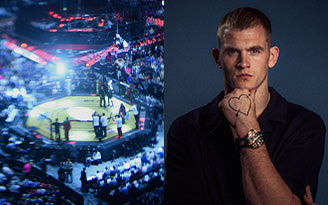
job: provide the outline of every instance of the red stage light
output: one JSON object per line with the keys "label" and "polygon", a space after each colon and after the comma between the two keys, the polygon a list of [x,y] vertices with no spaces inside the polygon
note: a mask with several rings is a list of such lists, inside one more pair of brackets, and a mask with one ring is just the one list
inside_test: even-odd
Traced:
{"label": "red stage light", "polygon": [[76,144],[76,142],[75,141],[72,141],[68,142],[68,144]]}
{"label": "red stage light", "polygon": [[41,138],[41,135],[35,135],[36,138]]}
{"label": "red stage light", "polygon": [[82,32],[92,32],[94,30],[91,28],[87,29],[82,29]]}
{"label": "red stage light", "polygon": [[47,14],[51,15],[54,14],[54,11],[51,11]]}
{"label": "red stage light", "polygon": [[59,24],[58,27],[60,28],[64,27],[64,24]]}
{"label": "red stage light", "polygon": [[31,51],[34,49],[34,46],[30,46],[26,48],[26,50]]}
{"label": "red stage light", "polygon": [[97,26],[99,27],[103,27],[104,25],[104,21],[105,20],[101,19],[101,23],[100,21]]}
{"label": "red stage light", "polygon": [[95,94],[91,94],[91,96],[98,96]]}

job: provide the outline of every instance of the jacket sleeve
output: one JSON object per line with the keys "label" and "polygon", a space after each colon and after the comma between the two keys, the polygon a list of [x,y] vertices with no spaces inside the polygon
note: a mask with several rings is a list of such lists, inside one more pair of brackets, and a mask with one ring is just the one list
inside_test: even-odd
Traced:
{"label": "jacket sleeve", "polygon": [[310,185],[313,198],[315,199],[317,189],[319,173],[321,165],[323,159],[325,140],[326,129],[324,123],[320,117],[312,112],[309,112],[304,114],[300,114],[301,116],[290,122],[289,129],[286,133],[288,134],[287,140],[282,143],[286,145],[281,155],[277,158],[275,163],[278,171],[291,190],[302,202],[304,205],[303,197],[305,194],[305,186]]}

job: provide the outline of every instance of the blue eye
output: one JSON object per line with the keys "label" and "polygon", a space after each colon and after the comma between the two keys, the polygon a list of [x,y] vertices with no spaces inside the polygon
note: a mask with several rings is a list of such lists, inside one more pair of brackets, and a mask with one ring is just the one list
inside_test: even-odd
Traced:
{"label": "blue eye", "polygon": [[264,50],[265,49],[259,46],[256,46],[251,48],[250,47],[249,52],[252,54],[259,54],[263,52]]}
{"label": "blue eye", "polygon": [[230,56],[234,56],[232,55],[238,54],[237,50],[227,50],[226,53]]}

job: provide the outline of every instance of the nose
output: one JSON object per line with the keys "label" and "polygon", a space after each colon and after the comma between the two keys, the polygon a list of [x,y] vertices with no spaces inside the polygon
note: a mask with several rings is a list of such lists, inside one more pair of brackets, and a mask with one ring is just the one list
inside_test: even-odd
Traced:
{"label": "nose", "polygon": [[249,56],[248,58],[247,52],[243,51],[242,51],[239,56],[238,61],[236,67],[240,69],[244,69],[249,67],[250,65],[249,60]]}

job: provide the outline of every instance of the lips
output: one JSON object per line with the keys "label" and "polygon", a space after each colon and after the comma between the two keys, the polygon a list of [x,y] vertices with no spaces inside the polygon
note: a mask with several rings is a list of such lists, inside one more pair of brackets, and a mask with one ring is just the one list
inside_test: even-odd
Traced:
{"label": "lips", "polygon": [[243,73],[244,74],[239,74],[235,77],[242,79],[246,79],[252,77],[252,75],[251,74]]}

